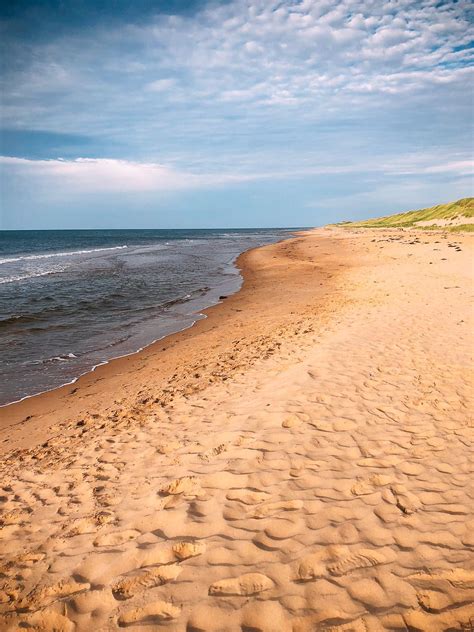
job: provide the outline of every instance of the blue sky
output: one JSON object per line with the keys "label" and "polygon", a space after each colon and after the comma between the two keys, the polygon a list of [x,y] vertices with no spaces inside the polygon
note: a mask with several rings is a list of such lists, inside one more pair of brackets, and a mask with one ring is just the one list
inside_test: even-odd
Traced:
{"label": "blue sky", "polygon": [[416,208],[472,195],[473,29],[469,2],[425,0],[230,0],[223,2],[129,0],[16,1],[0,9],[2,50],[1,91],[0,228],[307,226]]}

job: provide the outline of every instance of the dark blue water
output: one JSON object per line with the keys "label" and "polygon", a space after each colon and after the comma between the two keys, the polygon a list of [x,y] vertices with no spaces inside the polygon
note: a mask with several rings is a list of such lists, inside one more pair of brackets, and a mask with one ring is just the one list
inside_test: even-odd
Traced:
{"label": "dark blue water", "polygon": [[249,229],[245,230],[128,230],[0,231],[0,405],[68,383],[102,362],[137,351],[155,340],[189,326],[199,318],[199,311],[217,302],[220,296],[237,291],[242,280],[233,263],[240,253],[250,248],[280,240],[288,235],[288,229]]}

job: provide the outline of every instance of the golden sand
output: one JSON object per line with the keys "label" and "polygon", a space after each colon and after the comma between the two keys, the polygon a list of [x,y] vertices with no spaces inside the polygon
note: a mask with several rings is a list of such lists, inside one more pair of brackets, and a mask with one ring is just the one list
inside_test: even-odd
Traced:
{"label": "golden sand", "polygon": [[242,291],[207,311],[208,319],[133,356],[109,363],[71,385],[1,410],[2,510],[0,541],[0,630],[17,630],[20,625],[38,630],[95,631],[161,629],[191,632],[270,632],[411,630],[415,631],[472,630],[474,625],[474,531],[471,440],[473,322],[469,301],[472,290],[472,236],[395,230],[318,229],[281,243],[250,251],[239,259],[245,281]]}

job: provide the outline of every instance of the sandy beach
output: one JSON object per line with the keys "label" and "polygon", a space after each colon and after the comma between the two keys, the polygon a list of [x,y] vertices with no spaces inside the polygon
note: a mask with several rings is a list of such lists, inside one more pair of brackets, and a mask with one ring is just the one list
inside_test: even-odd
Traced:
{"label": "sandy beach", "polygon": [[165,629],[178,632],[433,631],[466,631],[474,629],[474,506],[472,443],[473,236],[439,231],[322,228],[241,255],[238,262],[245,280],[242,290],[206,312],[207,318],[135,355],[111,362],[61,389],[0,409],[2,504],[0,540],[0,630],[85,631]]}

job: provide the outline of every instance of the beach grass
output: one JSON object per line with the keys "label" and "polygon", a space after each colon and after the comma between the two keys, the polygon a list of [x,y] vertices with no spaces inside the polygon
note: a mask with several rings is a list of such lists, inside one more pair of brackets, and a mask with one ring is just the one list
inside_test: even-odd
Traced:
{"label": "beach grass", "polygon": [[451,203],[420,209],[383,217],[354,222],[342,222],[336,225],[345,227],[358,228],[418,228],[435,230],[441,228],[454,232],[472,232],[474,229],[474,224],[470,222],[474,219],[474,198],[470,197],[461,199]]}

